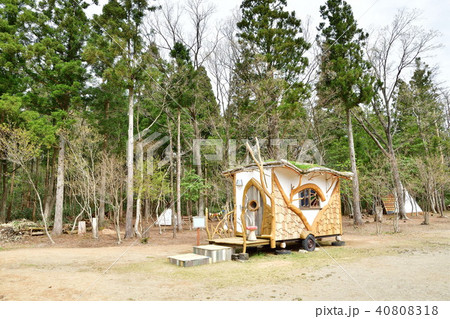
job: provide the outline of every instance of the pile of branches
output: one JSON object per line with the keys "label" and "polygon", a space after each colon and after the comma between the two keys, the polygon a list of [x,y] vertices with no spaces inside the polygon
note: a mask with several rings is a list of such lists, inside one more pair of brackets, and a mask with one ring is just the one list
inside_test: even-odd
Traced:
{"label": "pile of branches", "polygon": [[15,231],[13,227],[6,224],[2,224],[4,225],[0,225],[0,243],[16,242],[17,241],[21,240],[22,238],[23,233],[19,231]]}
{"label": "pile of branches", "polygon": [[40,227],[40,225],[32,221],[25,219],[22,219],[18,220],[14,220],[12,221],[7,224],[3,224],[2,226],[7,226],[12,227],[14,231],[18,232],[26,230],[33,227]]}
{"label": "pile of branches", "polygon": [[37,223],[24,219],[20,220],[15,220],[10,222],[6,224],[0,224],[0,243],[15,242],[21,240],[23,236],[30,228],[35,227],[40,227]]}

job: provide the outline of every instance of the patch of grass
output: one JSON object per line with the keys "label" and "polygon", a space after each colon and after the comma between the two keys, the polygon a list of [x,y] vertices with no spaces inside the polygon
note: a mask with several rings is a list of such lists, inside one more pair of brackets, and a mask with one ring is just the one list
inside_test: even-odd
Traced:
{"label": "patch of grass", "polygon": [[[157,281],[166,282],[172,285],[201,285],[206,289],[225,289],[231,287],[247,287],[249,282],[264,283],[268,285],[288,283],[293,278],[314,282],[329,278],[331,274],[316,278],[306,276],[310,273],[322,268],[335,265],[335,260],[341,264],[375,256],[394,255],[399,254],[399,248],[406,249],[419,249],[424,248],[438,250],[446,246],[444,238],[429,238],[429,240],[412,240],[408,237],[398,237],[395,243],[387,241],[377,246],[361,248],[349,246],[340,247],[322,246],[320,250],[315,252],[301,253],[294,252],[289,255],[276,255],[269,251],[259,251],[252,255],[249,261],[244,263],[234,262],[225,262],[202,266],[184,268],[175,266],[169,263],[166,258],[147,256],[142,262],[134,263],[124,263],[116,265],[112,268],[111,272],[122,274],[136,273],[145,276],[150,275]],[[301,300],[300,297],[293,300]]]}
{"label": "patch of grass", "polygon": [[42,268],[42,267],[36,264],[25,263],[20,265],[20,266],[24,268]]}

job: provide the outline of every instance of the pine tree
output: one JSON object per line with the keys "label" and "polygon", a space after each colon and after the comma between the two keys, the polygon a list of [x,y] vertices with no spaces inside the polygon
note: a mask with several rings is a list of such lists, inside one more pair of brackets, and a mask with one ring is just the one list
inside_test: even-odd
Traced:
{"label": "pine tree", "polygon": [[370,102],[374,94],[374,80],[369,73],[369,63],[364,60],[362,48],[368,35],[358,28],[352,12],[351,6],[341,0],[328,0],[325,5],[320,7],[321,17],[327,22],[321,22],[318,29],[322,33],[317,37],[322,49],[321,59],[320,78],[317,89],[322,107],[334,108],[345,112],[346,117],[350,155],[351,168],[354,175],[352,181],[354,220],[355,224],[362,224],[360,205],[359,185],[353,136],[351,110],[360,104]]}
{"label": "pine tree", "polygon": [[241,108],[249,107],[256,108],[256,114],[254,118],[260,118],[263,113],[268,120],[266,128],[270,142],[270,157],[279,158],[279,147],[274,140],[280,139],[280,113],[289,109],[289,117],[295,117],[301,106],[301,100],[306,94],[306,86],[299,80],[301,75],[308,63],[308,59],[303,55],[310,46],[302,36],[301,20],[296,17],[295,12],[289,12],[285,10],[287,0],[244,0],[241,5],[242,19],[237,25],[239,42],[242,48],[242,57],[236,68],[237,75],[242,83],[250,92],[243,94],[247,97]]}
{"label": "pine tree", "polygon": [[34,41],[27,45],[26,52],[27,63],[25,69],[32,82],[24,100],[27,107],[42,114],[51,115],[60,131],[59,138],[57,179],[55,213],[53,233],[57,235],[62,234],[62,226],[64,195],[64,163],[65,139],[63,131],[70,125],[70,115],[71,111],[83,105],[83,94],[87,77],[85,67],[82,62],[81,55],[86,38],[85,28],[88,21],[84,11],[89,5],[85,2],[78,3],[60,0],[46,0],[40,2],[33,13],[32,22],[27,30],[27,36]]}

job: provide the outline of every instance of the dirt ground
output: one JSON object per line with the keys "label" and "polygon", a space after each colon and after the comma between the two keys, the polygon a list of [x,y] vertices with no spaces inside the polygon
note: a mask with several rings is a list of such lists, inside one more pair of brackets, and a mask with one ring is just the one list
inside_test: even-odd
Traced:
{"label": "dirt ground", "polygon": [[[228,262],[188,268],[180,268],[168,263],[167,256],[191,252],[196,242],[196,232],[185,230],[174,239],[169,229],[160,235],[156,229],[152,229],[149,241],[146,245],[137,240],[128,240],[117,246],[114,234],[101,234],[99,240],[93,240],[90,236],[64,235],[55,239],[56,245],[51,245],[46,237],[26,237],[20,242],[0,244],[0,300],[373,300],[450,300],[450,218],[431,217],[431,225],[420,225],[423,217],[419,216],[405,222],[400,221],[400,233],[393,234],[392,221],[387,220],[383,223],[381,235],[377,235],[372,218],[368,218],[363,226],[354,228],[350,219],[344,219],[344,237],[347,246],[339,247],[330,246],[330,242],[322,241],[319,250],[309,253],[299,252],[297,246],[288,246],[292,251],[292,255],[274,255],[271,250],[253,251],[249,262]],[[202,232],[202,243],[206,243],[206,234]]]}

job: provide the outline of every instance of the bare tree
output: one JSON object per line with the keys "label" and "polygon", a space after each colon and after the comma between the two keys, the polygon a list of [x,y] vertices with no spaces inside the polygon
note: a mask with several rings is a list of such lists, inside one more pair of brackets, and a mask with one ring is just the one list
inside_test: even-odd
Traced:
{"label": "bare tree", "polygon": [[219,24],[218,27],[219,36],[214,48],[206,61],[206,67],[211,78],[216,95],[220,108],[221,113],[225,114],[231,100],[232,88],[233,73],[240,54],[240,47],[236,38],[237,26],[236,27],[237,22],[241,20],[240,11],[236,10],[229,18]]}
{"label": "bare tree", "polygon": [[[447,166],[441,163],[440,156],[428,156],[423,159],[416,159],[416,164],[418,168],[419,176],[419,182],[421,187],[424,191],[425,195],[429,202],[429,206],[433,214],[440,214],[440,217],[445,217],[443,208],[440,204],[440,195],[442,191],[448,189],[450,182],[450,173]],[[426,213],[425,215],[424,224],[428,224]]]}
{"label": "bare tree", "polygon": [[105,203],[109,205],[112,208],[113,214],[112,218],[114,223],[119,245],[121,243],[120,220],[120,211],[124,201],[125,201],[125,197],[121,190],[125,187],[126,183],[126,171],[125,166],[123,160],[112,154],[102,153],[102,161],[101,165],[104,167],[104,171],[106,182],[106,190]]}
{"label": "bare tree", "polygon": [[[420,15],[417,11],[409,11],[405,9],[399,11],[390,25],[380,30],[376,39],[368,50],[368,57],[373,69],[374,74],[379,83],[378,94],[372,102],[369,110],[365,110],[365,116],[360,117],[356,116],[358,121],[380,149],[389,160],[394,183],[394,187],[398,202],[400,218],[406,219],[403,187],[402,187],[393,139],[397,131],[397,124],[396,119],[398,115],[395,101],[402,77],[406,71],[415,65],[416,58],[429,52],[438,47],[434,42],[439,33],[432,31],[426,31],[414,24]],[[372,124],[368,118],[373,113],[376,124]],[[375,129],[376,125],[382,127],[381,134]]]}
{"label": "bare tree", "polygon": [[[208,31],[212,29],[209,23],[211,16],[214,12],[215,8],[211,3],[207,3],[203,0],[187,0],[186,9],[193,28],[192,35],[188,36],[188,42],[183,44],[188,46],[193,55],[193,63],[195,69],[204,64],[204,62],[215,50],[217,43],[214,38],[209,40],[210,34]],[[213,46],[206,46],[205,43],[212,40]]]}
{"label": "bare tree", "polygon": [[47,222],[44,213],[42,200],[36,184],[32,177],[32,173],[28,167],[27,163],[38,156],[40,151],[39,145],[33,142],[31,134],[29,132],[19,128],[15,129],[10,128],[4,125],[0,125],[0,148],[2,151],[0,155],[11,162],[21,167],[25,173],[27,179],[35,193],[39,203],[39,209],[44,224],[45,232],[52,244],[55,244],[48,230]]}
{"label": "bare tree", "polygon": [[[155,39],[157,47],[168,53],[174,48],[176,42],[182,43],[189,51],[192,55],[194,69],[197,70],[203,66],[216,49],[219,36],[219,32],[212,33],[207,31],[213,29],[211,25],[210,19],[215,10],[213,5],[203,0],[185,0],[184,6],[176,5],[167,1],[161,4],[161,9],[156,12],[152,19],[147,21],[148,29],[152,29],[155,34]],[[190,117],[194,130],[194,139],[201,139],[201,129],[197,120],[199,111],[199,104],[203,103],[202,99],[196,96],[193,105],[180,105]],[[199,147],[192,150],[197,153],[195,155],[197,168],[196,172],[202,179],[203,175],[203,169]],[[203,216],[205,208],[205,203],[204,194],[201,194],[198,203],[198,213]],[[187,22],[183,21],[187,16]],[[177,175],[182,173],[177,171]]]}
{"label": "bare tree", "polygon": [[77,224],[77,220],[86,214],[92,224],[92,218],[98,218],[101,200],[100,191],[102,180],[100,157],[100,136],[88,125],[79,119],[75,124],[76,136],[66,142],[68,151],[66,155],[67,161],[67,184],[72,192],[73,197],[80,208],[80,212],[75,219],[72,230]]}

